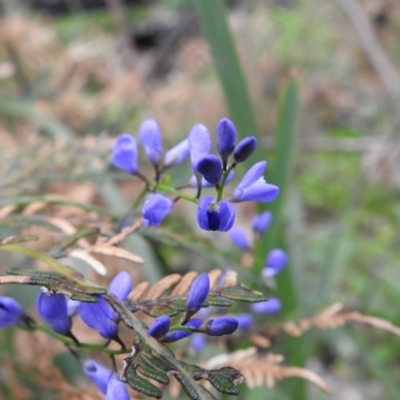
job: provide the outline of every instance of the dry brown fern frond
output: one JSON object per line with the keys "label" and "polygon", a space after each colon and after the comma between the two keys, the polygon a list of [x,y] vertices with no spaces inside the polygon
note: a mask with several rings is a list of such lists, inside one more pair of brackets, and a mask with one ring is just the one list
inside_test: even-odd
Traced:
{"label": "dry brown fern frond", "polygon": [[345,311],[342,303],[335,303],[327,308],[319,314],[312,317],[300,319],[297,321],[290,321],[280,326],[268,329],[263,332],[267,337],[273,336],[283,331],[293,336],[300,336],[306,331],[313,327],[323,330],[324,329],[329,329],[344,325],[349,322],[357,322],[373,326],[380,329],[390,332],[400,337],[400,327],[397,326],[386,320],[381,318],[363,314],[357,311]]}
{"label": "dry brown fern frond", "polygon": [[249,388],[261,387],[265,384],[271,389],[274,385],[276,380],[282,380],[288,378],[297,377],[311,382],[328,394],[330,389],[323,379],[313,372],[304,368],[280,365],[284,359],[282,355],[270,353],[263,355],[258,353],[256,348],[252,347],[245,350],[239,350],[229,354],[220,355],[208,361],[206,368],[218,368],[227,365],[229,365],[240,370],[246,379],[246,383]]}

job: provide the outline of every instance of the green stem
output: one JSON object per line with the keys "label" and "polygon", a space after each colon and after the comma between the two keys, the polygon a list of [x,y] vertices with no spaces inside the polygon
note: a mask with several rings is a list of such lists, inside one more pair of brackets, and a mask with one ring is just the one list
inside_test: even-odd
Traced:
{"label": "green stem", "polygon": [[217,193],[217,203],[222,200],[224,187],[226,180],[230,172],[233,170],[234,166],[235,165],[230,165],[227,170],[224,171],[222,177]]}
{"label": "green stem", "polygon": [[169,332],[174,331],[183,331],[194,332],[192,331],[194,330],[189,327],[180,325],[175,325],[170,327]]}
{"label": "green stem", "polygon": [[150,179],[146,181],[155,188],[169,193],[174,194],[184,199],[194,203],[198,205],[199,200],[196,198],[192,196],[183,193],[178,190],[167,185],[162,184]]}
{"label": "green stem", "polygon": [[37,324],[30,324],[30,329],[44,332],[56,339],[60,341],[67,346],[70,346],[76,348],[83,348],[87,349],[98,350],[110,356],[115,355],[122,354],[126,354],[131,352],[131,348],[127,349],[113,350],[105,348],[104,346],[100,344],[84,343],[80,343],[79,346],[71,339],[55,332],[48,327]]}

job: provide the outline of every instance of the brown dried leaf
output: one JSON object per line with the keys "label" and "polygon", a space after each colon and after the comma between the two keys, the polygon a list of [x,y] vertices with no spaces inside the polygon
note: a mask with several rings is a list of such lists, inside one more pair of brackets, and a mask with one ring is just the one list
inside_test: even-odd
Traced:
{"label": "brown dried leaf", "polygon": [[208,273],[210,281],[210,288],[213,288],[216,284],[217,283],[220,276],[221,276],[222,272],[220,269],[214,269]]}
{"label": "brown dried leaf", "polygon": [[92,267],[95,271],[101,275],[105,276],[107,274],[107,270],[103,264],[89,254],[88,255],[87,251],[78,249],[75,249],[68,253],[69,257],[76,258],[84,261]]}
{"label": "brown dried leaf", "polygon": [[184,275],[171,293],[171,296],[177,296],[186,294],[190,288],[192,283],[197,276],[197,272],[191,271]]}
{"label": "brown dried leaf", "polygon": [[144,260],[139,256],[124,249],[106,245],[95,245],[90,247],[88,250],[91,253],[97,253],[116,257],[124,259],[131,261],[135,263],[142,264],[144,263]]}
{"label": "brown dried leaf", "polygon": [[144,299],[145,300],[153,300],[158,299],[168,290],[173,286],[179,282],[181,281],[181,275],[177,274],[172,274],[163,278],[154,285],[152,287],[149,291]]}
{"label": "brown dried leaf", "polygon": [[9,216],[17,207],[18,206],[13,205],[9,205],[0,209],[0,220],[2,220]]}
{"label": "brown dried leaf", "polygon": [[150,284],[148,283],[150,282],[142,282],[138,285],[129,293],[128,298],[133,301],[135,302],[139,301],[147,290]]}

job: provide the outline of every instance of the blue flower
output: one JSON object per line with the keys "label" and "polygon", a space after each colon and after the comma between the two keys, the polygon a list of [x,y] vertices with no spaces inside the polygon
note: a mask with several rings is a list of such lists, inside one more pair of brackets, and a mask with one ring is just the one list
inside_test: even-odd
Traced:
{"label": "blue flower", "polygon": [[234,150],[236,138],[236,129],[232,121],[226,118],[223,118],[218,122],[217,127],[217,148],[219,153],[225,162]]}
{"label": "blue flower", "polygon": [[147,155],[149,159],[153,164],[158,165],[163,155],[162,145],[161,132],[159,127],[157,123],[154,119],[150,119],[142,122],[139,128],[138,135],[141,141]]}
{"label": "blue flower", "polygon": [[265,266],[262,271],[263,276],[267,278],[273,277],[283,269],[285,268],[288,262],[288,258],[285,252],[281,249],[272,249],[267,256]]}
{"label": "blue flower", "polygon": [[163,337],[164,336],[168,333],[170,327],[171,321],[169,316],[164,315],[155,319],[151,326],[150,326],[148,331],[149,335],[158,339]]}
{"label": "blue flower", "polygon": [[137,164],[138,155],[137,144],[135,138],[130,135],[126,133],[119,136],[116,141],[114,145],[112,154],[111,159],[112,164],[118,168],[123,170],[131,174],[137,173],[138,167],[138,162]]}
{"label": "blue flower", "polygon": [[251,249],[251,245],[245,230],[244,229],[239,227],[234,227],[231,231],[230,237],[232,242],[241,249],[245,251],[247,251]]}
{"label": "blue flower", "polygon": [[196,168],[197,164],[200,160],[202,158],[208,154],[211,148],[211,140],[210,135],[208,129],[204,125],[200,124],[196,124],[190,131],[188,136],[190,156],[191,158],[192,167],[195,172],[198,172]]}
{"label": "blue flower", "polygon": [[79,307],[79,311],[81,318],[89,327],[98,331],[103,338],[112,339],[116,337],[118,332],[118,325],[116,321],[118,320],[118,316],[111,308],[106,301],[102,296],[97,296],[98,302],[96,303],[91,303],[81,302]]}
{"label": "blue flower", "polygon": [[265,233],[266,231],[269,227],[272,221],[272,212],[268,211],[266,211],[253,217],[252,226],[253,231],[258,233],[261,234]]}
{"label": "blue flower", "polygon": [[204,176],[205,180],[210,183],[214,185],[219,183],[221,179],[223,171],[221,159],[214,155],[207,155],[200,159],[196,166],[197,172]]}
{"label": "blue flower", "polygon": [[125,271],[120,271],[112,280],[109,286],[109,292],[117,297],[120,301],[124,301],[127,297],[130,292],[131,292],[133,285],[132,279],[129,273]]}
{"label": "blue flower", "polygon": [[189,139],[185,139],[179,143],[168,151],[166,153],[164,157],[164,166],[167,167],[172,166],[176,166],[182,163],[189,155]]}
{"label": "blue flower", "polygon": [[110,378],[108,382],[106,393],[106,400],[130,400],[130,397],[126,386],[115,373]]}
{"label": "blue flower", "polygon": [[206,333],[211,336],[220,336],[234,333],[237,329],[239,325],[238,320],[232,317],[223,316],[212,320],[208,321],[206,327]]}
{"label": "blue flower", "polygon": [[197,217],[199,226],[203,229],[209,231],[219,231],[223,232],[228,231],[232,228],[234,222],[235,216],[235,206],[231,203],[227,201],[221,201],[215,204],[213,196],[206,196],[201,198],[199,204]]}
{"label": "blue flower", "polygon": [[246,313],[242,313],[235,316],[235,317],[237,320],[239,325],[238,326],[239,329],[244,329],[242,330],[248,329],[252,326],[254,322],[254,317],[250,314]]}
{"label": "blue flower", "polygon": [[148,222],[146,222],[148,226],[159,226],[162,221],[172,210],[174,205],[173,201],[169,198],[160,194],[150,194],[147,198],[143,206],[142,211],[142,217]]}
{"label": "blue flower", "polygon": [[[189,180],[188,184],[193,188],[197,188],[198,185],[196,176],[194,174]],[[202,188],[211,188],[215,186],[211,183],[207,181],[206,180],[203,176],[201,182],[201,184]],[[225,185],[223,186],[227,186],[233,179],[235,174],[233,170],[231,171],[230,171],[227,178],[226,177]]]}
{"label": "blue flower", "polygon": [[254,137],[247,137],[245,138],[239,142],[234,151],[234,152],[233,156],[236,163],[242,162],[246,160],[253,153],[257,146],[257,139]]}
{"label": "blue flower", "polygon": [[[112,339],[116,337],[118,332],[118,314],[113,310],[102,296],[97,296],[98,302],[96,303],[89,303],[81,302],[79,306],[79,313],[83,321],[90,327],[99,331],[101,336],[108,339]],[[130,275],[125,271],[121,271],[112,280],[109,287],[109,292],[117,297],[121,301],[125,300],[132,288],[132,281]]]}
{"label": "blue flower", "polygon": [[200,351],[204,348],[207,342],[207,339],[205,335],[200,333],[196,333],[192,335],[190,343],[191,346],[194,350],[199,352]]}
{"label": "blue flower", "polygon": [[[170,343],[180,340],[189,336],[193,333],[192,332],[184,330],[178,330],[176,331],[168,332],[161,341],[165,342]],[[196,329],[200,328],[200,327],[203,323],[203,319],[199,318],[193,318],[188,321],[188,322],[184,324],[184,326],[189,327]]]}
{"label": "blue flower", "polygon": [[82,369],[85,375],[92,380],[92,381],[96,386],[103,394],[107,394],[107,388],[108,382],[112,374],[111,370],[91,359],[87,359],[82,365]]}
{"label": "blue flower", "polygon": [[232,194],[233,201],[238,202],[248,201],[267,202],[273,201],[279,193],[279,188],[274,185],[266,183],[263,174],[267,164],[266,161],[261,161],[252,166],[247,172],[239,184],[234,190]]}
{"label": "blue flower", "polygon": [[200,275],[193,281],[188,294],[186,304],[186,308],[189,312],[194,313],[200,310],[202,306],[208,295],[210,288],[210,282],[208,274],[204,273]]}
{"label": "blue flower", "polygon": [[0,296],[0,328],[3,328],[9,325],[15,324],[15,323],[19,322],[24,313],[23,307],[15,300],[13,298],[5,296]]}
{"label": "blue flower", "polygon": [[52,329],[59,334],[64,335],[70,332],[72,324],[71,320],[68,313],[67,301],[64,295],[60,294],[55,294],[49,295],[45,293],[40,292],[37,299],[37,310],[39,314],[44,320],[50,324]]}
{"label": "blue flower", "polygon": [[267,301],[263,302],[255,303],[251,305],[251,310],[256,313],[264,314],[268,314],[269,315],[278,313],[281,309],[282,305],[281,301],[278,298],[272,297]]}

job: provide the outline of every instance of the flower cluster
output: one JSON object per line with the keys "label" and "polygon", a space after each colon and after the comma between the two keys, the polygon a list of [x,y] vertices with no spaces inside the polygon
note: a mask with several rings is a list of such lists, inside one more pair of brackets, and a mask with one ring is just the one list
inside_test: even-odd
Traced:
{"label": "flower cluster", "polygon": [[210,282],[208,274],[203,273],[193,281],[188,294],[186,302],[186,313],[180,325],[176,325],[171,330],[171,319],[165,315],[157,317],[149,329],[149,335],[168,343],[182,339],[191,335],[192,333],[197,332],[212,336],[219,336],[233,334],[237,329],[239,324],[236,318],[224,316],[209,320],[204,324],[203,318],[192,318],[204,305],[210,290]]}
{"label": "flower cluster", "polygon": [[[277,186],[267,183],[264,178],[264,172],[267,165],[266,161],[261,161],[253,165],[247,172],[233,191],[229,198],[223,199],[223,189],[234,177],[234,168],[240,163],[248,159],[257,147],[257,139],[251,136],[245,138],[236,144],[237,134],[234,124],[229,119],[225,118],[218,122],[216,130],[218,155],[210,154],[212,143],[209,131],[203,124],[197,124],[191,129],[187,138],[164,154],[162,145],[161,130],[155,120],[146,120],[140,125],[138,135],[148,158],[155,168],[155,180],[148,179],[139,171],[138,160],[138,147],[135,138],[128,134],[123,134],[117,138],[113,150],[111,161],[117,168],[121,169],[146,181],[147,187],[152,193],[146,198],[142,210],[142,215],[145,226],[158,226],[171,211],[175,202],[164,194],[155,192],[159,190],[176,194],[177,189],[160,184],[161,175],[170,168],[179,165],[189,156],[194,174],[188,183],[188,187],[198,187],[197,196],[192,198],[193,202],[198,202],[197,220],[200,227],[208,231],[227,231],[232,228],[235,218],[235,203],[247,201],[266,202],[274,201],[280,191]],[[201,189],[213,187],[217,190],[216,196],[209,195],[201,197]]]}

